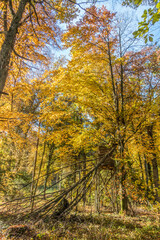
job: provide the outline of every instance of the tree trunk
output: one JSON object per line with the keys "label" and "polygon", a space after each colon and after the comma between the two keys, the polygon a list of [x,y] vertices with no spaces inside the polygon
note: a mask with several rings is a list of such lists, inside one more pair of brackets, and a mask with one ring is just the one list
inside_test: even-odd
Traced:
{"label": "tree trunk", "polygon": [[34,192],[35,182],[34,183],[35,179],[36,168],[37,162],[38,150],[39,142],[39,138],[37,138],[36,149],[34,162],[34,166],[32,176],[31,192],[31,213],[33,210],[34,204],[34,200],[35,194],[34,196],[35,190]]}
{"label": "tree trunk", "polygon": [[42,166],[45,153],[46,142],[44,142],[44,144],[42,156],[40,164],[39,169],[37,180],[35,185],[34,194],[35,196],[36,194],[36,193],[38,185],[39,179],[41,172],[41,170]]}
{"label": "tree trunk", "polygon": [[143,166],[140,154],[139,152],[138,155],[141,171],[142,177],[142,182],[144,182],[144,175],[143,170]]}
{"label": "tree trunk", "polygon": [[153,176],[153,180],[155,188],[155,192],[156,192],[155,196],[155,200],[160,202],[160,198],[158,193],[159,187],[159,177],[158,168],[157,157],[155,151],[155,146],[153,134],[153,129],[154,125],[153,124],[149,126],[148,127],[148,134],[150,138],[150,146],[153,151],[152,156],[153,156],[151,161],[152,161]]}
{"label": "tree trunk", "polygon": [[[124,163],[122,163],[121,172],[121,179],[122,195],[121,210],[121,211],[126,213],[127,215],[128,211],[128,199],[125,186],[125,182],[126,180],[127,174]],[[121,155],[121,159],[124,160],[124,142],[125,141],[121,140],[121,150],[120,148]]]}
{"label": "tree trunk", "polygon": [[158,193],[159,187],[159,181],[158,166],[156,157],[155,153],[153,156],[154,156],[152,160],[153,175],[153,179],[155,187],[156,194],[155,198],[157,202],[158,200],[160,203],[160,198]]}
{"label": "tree trunk", "polygon": [[55,146],[53,142],[50,146],[48,143],[49,147],[49,153],[47,167],[46,176],[44,186],[44,199],[46,199],[46,193],[47,185],[49,174],[51,162],[54,149]]}
{"label": "tree trunk", "polygon": [[[2,45],[0,52],[0,97],[4,88],[8,73],[10,60],[12,51],[13,51],[16,39],[16,34],[17,36],[19,25],[20,27],[20,22],[22,18],[23,13],[24,13],[26,5],[28,2],[28,0],[21,0],[17,11],[14,16],[9,29],[5,35],[5,39]],[[4,27],[7,28],[7,26]]]}
{"label": "tree trunk", "polygon": [[[83,164],[83,177],[85,177],[86,173],[86,155],[83,149],[81,153]],[[83,206],[85,209],[86,199],[86,183],[84,180],[83,189]]]}
{"label": "tree trunk", "polygon": [[148,198],[149,191],[148,178],[149,180],[148,175],[148,165],[146,159],[144,163],[145,165],[145,175],[147,188],[146,191],[146,197]]}
{"label": "tree trunk", "polygon": [[126,172],[124,164],[123,165],[121,169],[122,176],[121,177],[122,194],[122,198],[121,209],[122,212],[128,213],[128,198],[126,192],[125,184],[126,176]]}
{"label": "tree trunk", "polygon": [[100,213],[100,176],[99,169],[97,169],[96,172],[95,187],[95,211],[98,213]]}

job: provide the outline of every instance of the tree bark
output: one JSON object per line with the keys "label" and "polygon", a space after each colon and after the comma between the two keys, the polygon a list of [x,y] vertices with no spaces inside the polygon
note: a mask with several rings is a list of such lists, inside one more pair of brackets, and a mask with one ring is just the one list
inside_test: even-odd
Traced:
{"label": "tree bark", "polygon": [[2,45],[0,52],[0,97],[2,93],[4,88],[8,73],[10,60],[12,51],[13,51],[16,39],[16,36],[18,32],[18,28],[19,28],[23,13],[24,13],[25,9],[26,6],[29,1],[30,0],[21,0],[17,11],[13,17],[12,21],[10,25],[9,29],[5,35],[5,39]]}
{"label": "tree bark", "polygon": [[98,168],[96,171],[95,187],[95,211],[98,213],[100,213],[100,185],[99,187],[100,183],[99,170]]}
{"label": "tree bark", "polygon": [[35,184],[35,177],[36,171],[37,159],[38,153],[39,141],[39,137],[37,138],[36,149],[34,162],[34,166],[32,176],[31,192],[31,212],[32,212],[34,207],[34,203],[35,191],[34,192]]}
{"label": "tree bark", "polygon": [[44,199],[46,199],[46,192],[48,179],[49,175],[50,167],[52,159],[53,152],[54,152],[55,145],[53,142],[50,146],[48,143],[49,147],[49,153],[47,167],[46,176],[44,186]]}
{"label": "tree bark", "polygon": [[150,138],[150,146],[153,151],[152,157],[153,156],[151,161],[152,161],[153,176],[153,180],[155,188],[156,195],[155,196],[155,200],[160,202],[160,198],[158,193],[159,187],[159,177],[158,168],[157,157],[155,151],[155,146],[153,133],[153,129],[154,125],[152,123],[149,127],[148,125],[148,134]]}
{"label": "tree bark", "polygon": [[158,166],[156,157],[155,153],[154,156],[152,160],[153,175],[153,179],[155,187],[156,194],[155,199],[156,197],[156,200],[160,202],[160,198],[158,193],[159,187],[159,181]]}
{"label": "tree bark", "polygon": [[[83,159],[83,177],[85,177],[86,173],[86,155],[84,151],[84,149],[82,153]],[[86,182],[84,182],[84,190],[83,203],[84,208],[85,208],[86,200],[86,192],[85,194],[86,190]]]}
{"label": "tree bark", "polygon": [[40,176],[41,172],[41,170],[42,166],[45,153],[46,143],[45,141],[44,144],[42,156],[39,168],[37,179],[35,186],[34,193],[34,197],[36,194],[37,189]]}
{"label": "tree bark", "polygon": [[122,209],[121,210],[127,214],[128,212],[128,198],[126,192],[125,184],[126,176],[126,171],[124,165],[124,163],[121,170],[122,175],[121,179],[122,193],[122,201],[121,205]]}

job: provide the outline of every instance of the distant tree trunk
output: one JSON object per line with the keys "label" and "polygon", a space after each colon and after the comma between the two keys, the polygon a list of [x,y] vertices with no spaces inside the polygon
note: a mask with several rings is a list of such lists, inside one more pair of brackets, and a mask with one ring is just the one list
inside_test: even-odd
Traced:
{"label": "distant tree trunk", "polygon": [[113,211],[116,212],[117,212],[116,205],[117,196],[116,193],[116,184],[115,175],[113,178],[113,181],[111,185],[111,193],[112,199]]}
{"label": "distant tree trunk", "polygon": [[160,198],[158,193],[159,187],[159,179],[158,168],[157,159],[155,154],[152,155],[154,156],[152,160],[153,174],[153,178],[155,187],[156,195],[156,201],[159,201],[160,203]]}
{"label": "distant tree trunk", "polygon": [[33,170],[32,177],[31,192],[31,213],[33,211],[34,205],[34,199],[35,195],[34,197],[35,190],[34,192],[35,184],[35,175],[36,171],[37,159],[38,153],[39,141],[39,137],[37,138],[36,149],[35,156]]}
{"label": "distant tree trunk", "polygon": [[153,191],[153,184],[152,171],[150,162],[147,162],[148,167],[148,171],[149,179],[151,184],[151,188]]}
{"label": "distant tree trunk", "polygon": [[126,174],[126,172],[124,164],[123,165],[121,169],[121,175],[122,173],[121,179],[122,193],[122,201],[121,205],[122,209],[121,208],[122,212],[128,213],[128,199],[125,186]]}
{"label": "distant tree trunk", "polygon": [[148,198],[149,191],[149,187],[148,180],[149,182],[148,171],[148,165],[146,160],[144,161],[145,167],[145,176],[147,188],[146,193],[146,197]]}
{"label": "distant tree trunk", "polygon": [[45,153],[46,142],[44,142],[44,144],[42,156],[39,168],[39,170],[36,183],[34,193],[35,196],[36,194],[36,193],[38,185],[39,179],[41,172],[41,170],[42,166]]}
{"label": "distant tree trunk", "polygon": [[[81,162],[80,164],[81,158],[81,151],[78,155],[78,157],[76,157],[77,161],[77,163],[75,164],[76,178],[76,182],[78,180],[79,181],[81,177]],[[75,197],[78,197],[79,193],[79,188],[77,188],[77,196]],[[76,206],[76,211],[78,211],[78,203]]]}
{"label": "distant tree trunk", "polygon": [[142,176],[142,180],[144,183],[144,175],[142,162],[141,157],[139,152],[138,155],[141,171]]}
{"label": "distant tree trunk", "polygon": [[[73,178],[73,182],[76,183],[77,179],[77,171],[78,167],[77,162],[77,156],[73,157],[75,158],[74,171]],[[77,204],[76,206],[76,212],[78,209]],[[77,189],[76,195],[78,195],[78,191]]]}
{"label": "distant tree trunk", "polygon": [[[121,179],[122,195],[122,200],[121,207],[121,211],[126,213],[127,215],[128,211],[128,199],[126,191],[125,183],[127,175],[127,174],[124,163],[122,163],[121,172]],[[121,158],[123,161],[124,157],[124,143],[122,139],[121,144],[121,150],[120,148],[121,154]]]}
{"label": "distant tree trunk", "polygon": [[115,188],[116,194],[115,192],[116,196],[116,211],[118,214],[120,210],[118,197],[120,196],[118,196],[119,188],[119,184],[120,186],[119,182],[119,178],[116,174],[115,177]]}
{"label": "distant tree trunk", "polygon": [[54,150],[55,144],[53,143],[49,144],[48,143],[49,148],[49,152],[47,165],[46,176],[44,184],[44,199],[46,199],[46,192],[48,179],[50,170],[51,160],[52,162],[52,157]]}
{"label": "distant tree trunk", "polygon": [[100,213],[100,180],[99,169],[96,170],[95,186],[95,211],[99,213]]}
{"label": "distant tree trunk", "polygon": [[155,188],[156,196],[155,194],[155,199],[156,201],[160,201],[160,198],[158,193],[159,187],[159,177],[158,168],[157,157],[155,151],[155,146],[153,134],[153,129],[154,125],[153,124],[149,126],[148,127],[148,134],[150,138],[150,146],[153,151],[152,156],[153,156],[151,162],[152,160],[153,176],[153,180]]}
{"label": "distant tree trunk", "polygon": [[59,174],[57,174],[57,175],[59,182],[58,186],[59,192],[62,188],[62,180],[61,182],[63,174],[63,170],[62,165],[60,166],[61,170]]}
{"label": "distant tree trunk", "polygon": [[[81,156],[83,164],[82,163],[83,167],[83,177],[85,177],[86,173],[86,155],[83,149],[81,152]],[[83,206],[85,209],[86,199],[86,183],[84,180],[83,187]]]}

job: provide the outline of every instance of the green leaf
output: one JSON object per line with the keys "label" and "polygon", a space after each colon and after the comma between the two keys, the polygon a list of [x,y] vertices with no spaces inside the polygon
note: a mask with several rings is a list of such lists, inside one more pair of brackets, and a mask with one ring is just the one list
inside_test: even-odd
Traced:
{"label": "green leaf", "polygon": [[154,24],[159,21],[160,17],[160,14],[159,16],[156,12],[156,14],[154,14],[152,22],[152,24]]}
{"label": "green leaf", "polygon": [[147,40],[149,39],[145,38],[145,44],[149,41]]}
{"label": "green leaf", "polygon": [[149,41],[152,42],[153,42],[153,38],[150,36],[149,37]]}
{"label": "green leaf", "polygon": [[[145,10],[142,16],[142,18],[146,18],[147,16],[147,11]],[[145,13],[145,11],[146,11],[146,12]]]}
{"label": "green leaf", "polygon": [[135,37],[138,35],[137,31],[134,31],[133,34]]}
{"label": "green leaf", "polygon": [[140,5],[142,2],[142,0],[135,0],[135,2],[134,0],[135,4]]}

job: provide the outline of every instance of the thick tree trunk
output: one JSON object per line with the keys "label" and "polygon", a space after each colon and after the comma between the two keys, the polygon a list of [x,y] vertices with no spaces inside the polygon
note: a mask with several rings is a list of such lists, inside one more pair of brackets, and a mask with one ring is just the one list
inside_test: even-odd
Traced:
{"label": "thick tree trunk", "polygon": [[16,36],[18,32],[18,28],[19,28],[23,13],[24,13],[26,5],[29,1],[30,0],[21,0],[17,11],[13,17],[13,19],[9,28],[9,29],[5,35],[5,39],[2,45],[0,52],[0,97],[3,90],[7,78],[9,67],[9,66],[11,55],[12,52],[15,44],[16,38]]}

